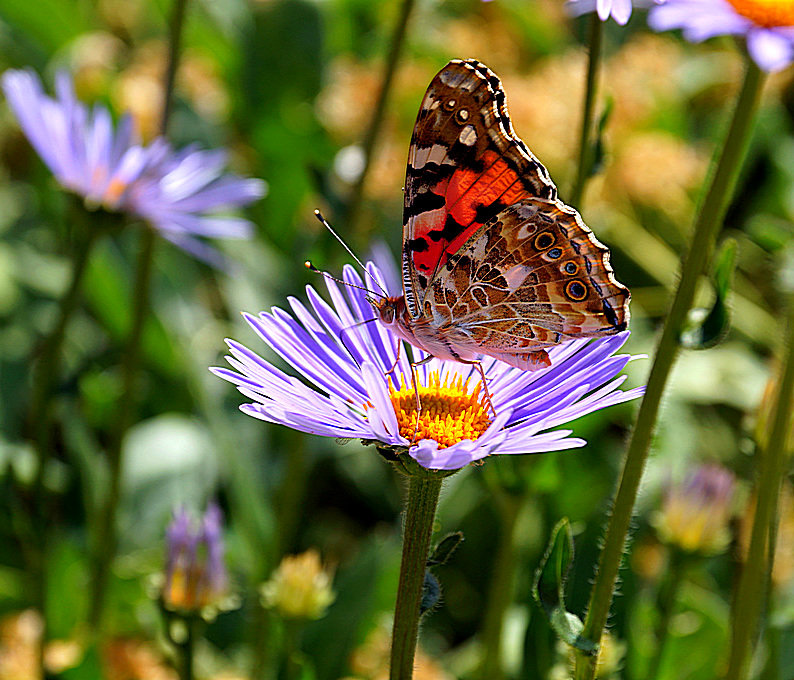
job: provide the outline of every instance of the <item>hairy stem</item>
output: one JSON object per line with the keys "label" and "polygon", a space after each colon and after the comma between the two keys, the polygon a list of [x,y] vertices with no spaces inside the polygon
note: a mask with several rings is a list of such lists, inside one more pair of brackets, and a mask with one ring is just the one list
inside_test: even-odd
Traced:
{"label": "hairy stem", "polygon": [[[764,79],[757,65],[748,57],[744,81],[726,139],[713,170],[710,182],[695,222],[691,244],[683,260],[681,276],[669,313],[665,321],[636,423],[625,458],[599,562],[597,576],[591,594],[582,636],[598,643],[607,621],[635,502],[665,385],[679,350],[679,337],[691,306],[698,280],[710,258],[716,238],[735,188],[750,139]],[[577,652],[575,680],[593,680],[596,669],[596,657]]]}
{"label": "hairy stem", "polygon": [[726,680],[739,680],[747,677],[753,642],[756,638],[765,588],[765,575],[772,571],[774,554],[769,554],[768,548],[770,529],[776,521],[774,515],[778,502],[782,478],[785,474],[789,457],[787,444],[791,428],[791,414],[794,401],[794,300],[789,300],[786,335],[782,351],[782,367],[770,420],[769,433],[766,443],[759,452],[759,477],[756,496],[756,505],[748,554],[738,585],[733,620],[732,641]]}
{"label": "hairy stem", "polygon": [[429,473],[408,476],[408,495],[406,500],[403,536],[403,549],[394,620],[391,655],[390,680],[411,680],[413,673],[413,665],[418,636],[421,599],[434,519],[443,478]]}

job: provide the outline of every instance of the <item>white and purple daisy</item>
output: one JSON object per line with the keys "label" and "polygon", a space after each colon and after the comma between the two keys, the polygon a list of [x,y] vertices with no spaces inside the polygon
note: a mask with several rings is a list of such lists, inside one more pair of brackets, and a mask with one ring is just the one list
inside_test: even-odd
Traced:
{"label": "white and purple daisy", "polygon": [[682,29],[685,38],[695,43],[719,35],[734,35],[745,36],[748,52],[761,69],[770,72],[781,70],[794,62],[794,3],[789,0],[667,0],[665,4],[652,10],[648,20],[651,27],[658,31]]}
{"label": "white and purple daisy", "polygon": [[142,218],[151,224],[162,236],[196,256],[212,262],[219,262],[218,254],[200,239],[204,237],[243,238],[250,236],[252,224],[242,218],[216,215],[216,211],[245,205],[262,197],[266,187],[262,180],[243,178],[224,173],[225,155],[224,151],[205,151],[190,147],[176,153],[164,139],[158,139],[148,146],[143,146],[135,133],[132,118],[125,114],[115,128],[108,109],[98,105],[91,110],[76,99],[71,78],[65,71],[56,75],[56,97],[52,98],[45,94],[38,76],[30,70],[8,70],[2,76],[2,87],[11,108],[32,145],[63,187],[83,197],[88,204]]}
{"label": "white and purple daisy", "polygon": [[611,17],[620,25],[625,25],[631,16],[633,7],[646,8],[665,0],[569,0],[565,5],[566,11],[573,16],[578,16],[596,11],[601,21],[605,21]]}
{"label": "white and purple daisy", "polygon": [[[212,368],[213,373],[233,383],[251,402],[240,407],[244,413],[265,421],[282,424],[304,432],[339,438],[357,438],[408,454],[427,469],[455,470],[494,454],[538,453],[584,446],[586,441],[571,436],[571,429],[554,429],[585,414],[641,396],[643,389],[618,390],[627,376],[619,374],[631,357],[625,354],[616,355],[629,333],[596,340],[577,340],[550,349],[551,367],[527,373],[485,356],[483,366],[496,415],[492,416],[476,384],[478,373],[471,365],[434,359],[417,367],[422,406],[417,441],[413,442],[417,416],[409,362],[405,349],[398,351],[397,340],[376,321],[365,291],[350,286],[362,286],[362,279],[349,265],[344,271],[347,300],[334,281],[326,280],[332,304],[328,304],[311,286],[306,287],[310,308],[295,298],[288,299],[292,314],[277,307],[258,315],[244,314],[253,329],[300,377],[291,376],[236,341],[228,340],[230,368]],[[383,285],[379,270],[370,263],[367,272]],[[419,350],[412,350],[416,360],[424,356]]]}

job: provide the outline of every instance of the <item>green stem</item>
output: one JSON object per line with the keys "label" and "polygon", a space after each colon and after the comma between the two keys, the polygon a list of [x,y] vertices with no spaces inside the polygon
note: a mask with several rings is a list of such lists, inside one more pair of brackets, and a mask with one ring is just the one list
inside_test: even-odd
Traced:
{"label": "green stem", "polygon": [[89,615],[89,623],[94,630],[98,630],[102,622],[110,564],[115,554],[117,538],[115,522],[121,487],[122,449],[124,438],[131,424],[136,392],[142,336],[149,309],[149,296],[155,239],[155,231],[145,227],[141,232],[135,280],[132,290],[132,320],[122,364],[122,389],[118,412],[107,451],[109,474],[109,486],[97,520],[98,526],[95,538],[95,557],[93,569],[91,607]]}
{"label": "green stem", "polygon": [[770,528],[775,520],[774,515],[783,476],[786,472],[788,457],[787,443],[791,427],[791,414],[794,401],[794,300],[788,300],[786,339],[783,346],[783,362],[769,426],[769,436],[759,455],[759,478],[756,496],[756,506],[750,543],[746,561],[738,584],[728,668],[725,680],[739,680],[747,676],[753,641],[757,633],[765,584],[764,574],[772,571],[773,559],[767,553]]}
{"label": "green stem", "polygon": [[379,138],[397,64],[403,49],[408,24],[415,0],[402,0],[399,15],[392,34],[388,53],[384,68],[381,88],[363,144],[364,164],[361,172],[351,192],[346,211],[346,219],[351,233],[355,233],[360,215],[361,205],[367,180],[370,172],[376,144]]}
{"label": "green stem", "polygon": [[[697,283],[709,259],[726,211],[735,189],[741,167],[747,150],[764,80],[761,71],[748,56],[744,81],[729,130],[695,223],[690,247],[683,260],[681,278],[663,328],[634,430],[628,447],[599,562],[597,577],[591,593],[583,634],[588,640],[599,641],[608,617],[614,589],[624,550],[636,498],[665,385],[679,350],[679,336],[692,303]],[[596,658],[577,651],[575,680],[591,680],[595,676]]]}
{"label": "green stem", "polygon": [[[46,471],[52,451],[53,391],[61,370],[62,350],[68,323],[78,306],[83,281],[90,255],[99,232],[92,224],[87,226],[75,245],[71,278],[59,304],[58,315],[53,328],[34,351],[31,360],[33,367],[33,375],[28,413],[28,425],[32,432],[37,463],[36,473],[33,482],[33,520],[29,522],[23,521],[32,535],[34,547],[28,555],[32,559],[31,569],[35,583],[35,599],[43,620],[42,642],[47,640],[47,561],[51,515],[49,511],[45,486]],[[39,663],[42,677],[47,677],[43,656],[44,644],[40,645]]]}
{"label": "green stem", "polygon": [[179,676],[181,680],[193,680],[194,676],[194,656],[195,640],[197,636],[197,617],[193,616],[189,616],[183,620],[186,628],[186,636],[184,641],[179,646],[181,653],[181,660]]}
{"label": "green stem", "polygon": [[[146,227],[141,232],[134,285],[132,289],[132,320],[122,364],[122,394],[115,426],[107,451],[110,483],[105,503],[98,518],[92,586],[92,593],[89,623],[94,631],[99,628],[103,614],[110,564],[115,554],[117,538],[115,521],[120,495],[123,441],[132,421],[138,377],[143,331],[149,311],[149,300],[154,249],[156,236],[153,228]],[[175,77],[181,52],[180,48],[187,4],[187,0],[175,0],[169,26],[169,47],[168,60],[164,77],[164,97],[160,128],[161,134],[166,134],[171,112]]]}
{"label": "green stem", "polygon": [[501,665],[503,628],[505,613],[513,600],[515,574],[517,563],[515,540],[515,532],[516,524],[525,500],[525,495],[503,491],[497,498],[497,505],[500,515],[498,542],[493,562],[493,567],[487,596],[485,600],[486,605],[481,634],[483,653],[478,675],[485,680],[501,680],[504,676],[504,671]]}
{"label": "green stem", "polygon": [[443,476],[427,473],[408,476],[408,493],[405,510],[402,558],[395,610],[391,654],[390,680],[411,680],[413,672],[413,663],[418,636],[421,599],[434,519],[441,488]]}
{"label": "green stem", "polygon": [[657,627],[657,647],[647,677],[651,679],[659,677],[659,672],[670,636],[670,624],[685,570],[685,556],[674,546],[666,582],[660,593],[659,602],[659,619]]}
{"label": "green stem", "polygon": [[594,146],[592,136],[594,106],[598,87],[598,71],[601,58],[603,30],[603,23],[594,11],[591,16],[588,38],[589,47],[587,75],[579,144],[579,157],[576,178],[569,198],[572,205],[580,209],[584,190],[592,171]]}

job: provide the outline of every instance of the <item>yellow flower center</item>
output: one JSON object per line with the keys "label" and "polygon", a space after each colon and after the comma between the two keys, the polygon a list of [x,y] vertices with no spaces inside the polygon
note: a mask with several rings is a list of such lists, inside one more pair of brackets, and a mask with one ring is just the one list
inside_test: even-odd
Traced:
{"label": "yellow flower center", "polygon": [[442,382],[438,371],[431,371],[428,386],[418,386],[418,393],[421,406],[417,427],[416,393],[413,384],[403,386],[397,391],[389,380],[390,398],[398,421],[400,434],[410,441],[429,439],[437,441],[440,449],[447,448],[465,439],[475,440],[490,426],[490,420],[487,414],[487,402],[484,395],[480,396],[482,386],[479,380],[470,393],[469,388],[469,379],[464,380],[459,375],[450,381],[448,375]]}
{"label": "yellow flower center", "polygon": [[110,208],[115,208],[120,198],[126,189],[128,184],[115,177],[108,185],[103,198],[106,205]]}
{"label": "yellow flower center", "polygon": [[768,27],[790,26],[794,24],[794,1],[790,0],[728,0],[737,13],[749,19],[759,26]]}

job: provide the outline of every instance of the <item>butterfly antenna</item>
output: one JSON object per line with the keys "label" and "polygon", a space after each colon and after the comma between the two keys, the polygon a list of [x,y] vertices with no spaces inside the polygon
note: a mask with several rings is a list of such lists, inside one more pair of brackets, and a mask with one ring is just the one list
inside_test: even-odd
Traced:
{"label": "butterfly antenna", "polygon": [[389,297],[386,291],[383,287],[367,270],[365,266],[341,237],[331,226],[318,209],[314,211],[315,216],[336,239],[361,268],[365,274],[374,280],[376,285],[382,290],[382,297]]}
{"label": "butterfly antenna", "polygon": [[372,291],[364,287],[349,283],[320,270],[308,260],[304,264],[306,268],[313,272],[321,275],[326,278],[334,281],[343,285],[361,290],[367,294],[366,298],[371,304],[375,304],[375,301],[369,296],[374,295],[380,295],[385,298],[386,296],[376,291]]}

